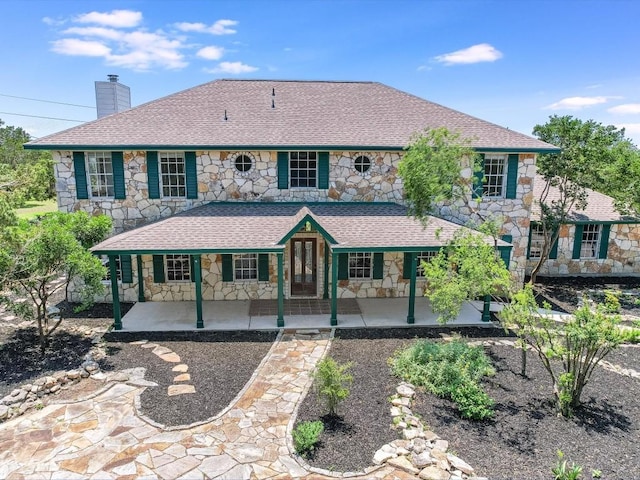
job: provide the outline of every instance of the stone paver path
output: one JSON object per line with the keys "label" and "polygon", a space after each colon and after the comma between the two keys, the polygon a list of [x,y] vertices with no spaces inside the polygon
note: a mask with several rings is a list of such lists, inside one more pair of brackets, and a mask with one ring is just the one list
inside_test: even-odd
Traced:
{"label": "stone paver path", "polygon": [[[310,372],[329,347],[329,336],[311,339],[307,336],[284,335],[271,350],[269,356],[236,403],[217,419],[199,426],[180,430],[164,430],[146,422],[135,413],[135,400],[142,390],[140,386],[120,382],[92,398],[75,403],[52,405],[0,425],[0,478],[15,479],[132,479],[136,478],[185,479],[219,478],[224,479],[276,479],[295,478],[318,479],[326,477],[303,468],[291,454],[287,439],[293,411],[311,383]],[[366,478],[417,478],[390,465],[370,471]],[[167,362],[176,366],[182,365],[172,359]]]}

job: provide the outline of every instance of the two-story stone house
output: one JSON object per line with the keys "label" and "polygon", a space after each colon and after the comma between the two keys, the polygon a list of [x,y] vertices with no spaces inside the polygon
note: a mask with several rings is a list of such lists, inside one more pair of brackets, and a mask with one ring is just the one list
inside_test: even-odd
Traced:
{"label": "two-story stone house", "polygon": [[[93,248],[95,253],[109,258],[116,327],[120,327],[119,301],[196,301],[198,327],[203,325],[202,302],[207,300],[278,299],[278,326],[284,325],[282,301],[298,296],[331,299],[331,324],[337,323],[337,298],[409,297],[407,321],[412,322],[414,294],[420,285],[420,264],[450,240],[455,232],[474,215],[465,205],[442,206],[439,218],[431,218],[426,227],[407,215],[397,166],[414,133],[443,126],[466,137],[483,157],[484,183],[473,203],[482,215],[502,215],[501,254],[515,276],[522,280],[526,268],[536,155],[558,150],[552,145],[377,83],[353,82],[218,80],[31,142],[27,148],[52,150],[55,160],[59,210],[108,214],[114,221],[115,235]],[[470,177],[473,171],[467,165],[463,172]]]}

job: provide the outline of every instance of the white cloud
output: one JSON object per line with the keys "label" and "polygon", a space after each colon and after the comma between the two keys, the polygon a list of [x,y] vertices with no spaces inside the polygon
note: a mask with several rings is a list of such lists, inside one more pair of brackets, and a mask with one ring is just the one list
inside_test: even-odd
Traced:
{"label": "white cloud", "polygon": [[67,20],[58,18],[58,19],[53,18],[49,17],[42,17],[42,22],[48,25],[53,26],[58,26],[62,25],[66,23],[66,21]]}
{"label": "white cloud", "polygon": [[425,65],[419,65],[416,70],[419,72],[424,71],[428,71],[432,68]]}
{"label": "white cloud", "polygon": [[210,69],[205,69],[205,72],[210,73],[222,73],[235,74],[250,73],[258,70],[258,68],[243,63],[239,61],[237,62],[221,62],[216,68]]}
{"label": "white cloud", "polygon": [[209,60],[219,60],[223,56],[224,52],[224,48],[216,46],[208,46],[200,49],[196,54],[199,57]]}
{"label": "white cloud", "polygon": [[102,43],[97,41],[90,41],[70,38],[68,39],[63,39],[52,42],[52,50],[57,53],[65,55],[76,56],[105,57],[110,56],[111,49]]}
{"label": "white cloud", "polygon": [[62,32],[63,34],[70,35],[79,35],[87,37],[98,37],[107,39],[112,40],[121,40],[126,33],[112,28],[98,27],[70,27]]}
{"label": "white cloud", "polygon": [[203,23],[199,22],[192,23],[188,22],[180,22],[175,24],[176,28],[182,31],[187,32],[209,33],[215,35],[222,35],[235,34],[237,30],[230,28],[238,24],[236,20],[222,19],[209,26]]}
{"label": "white cloud", "polygon": [[640,103],[631,104],[624,104],[609,108],[607,111],[613,114],[620,114],[624,115],[629,114],[640,114]]}
{"label": "white cloud", "polygon": [[640,123],[627,123],[625,124],[616,124],[615,127],[619,129],[625,128],[625,136],[629,138],[634,141],[636,145],[640,145]]}
{"label": "white cloud", "polygon": [[460,50],[434,57],[435,61],[446,65],[469,64],[484,62],[493,62],[503,57],[502,53],[490,44],[482,43]]}
{"label": "white cloud", "polygon": [[113,10],[109,13],[99,12],[92,12],[79,15],[73,20],[78,23],[89,23],[119,28],[134,27],[140,24],[142,20],[142,13],[137,11],[125,10]]}
{"label": "white cloud", "polygon": [[589,97],[577,96],[574,97],[568,97],[545,107],[545,109],[558,110],[578,110],[583,108],[605,103],[612,97],[600,96]]}

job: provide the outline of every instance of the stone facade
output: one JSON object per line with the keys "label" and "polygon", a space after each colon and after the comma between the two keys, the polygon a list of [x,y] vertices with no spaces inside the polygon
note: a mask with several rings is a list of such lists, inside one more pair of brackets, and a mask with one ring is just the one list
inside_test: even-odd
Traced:
{"label": "stone facade", "polygon": [[[301,188],[278,189],[277,151],[226,152],[222,151],[196,151],[196,167],[198,182],[198,199],[149,199],[145,151],[125,151],[123,155],[126,199],[77,199],[72,151],[54,151],[59,211],[68,212],[84,210],[91,214],[106,214],[113,219],[115,232],[119,233],[212,201],[272,201],[403,202],[402,183],[396,172],[403,152],[329,152],[329,189]],[[484,198],[479,202],[463,202],[453,205],[441,205],[440,216],[463,226],[485,218],[499,216],[503,235],[511,235],[513,245],[511,269],[520,281],[524,279],[535,162],[535,154],[520,154],[516,199]],[[273,253],[270,257],[270,282],[221,282],[221,255],[202,255],[203,300],[277,299],[277,257]],[[338,287],[339,297],[402,297],[408,295],[408,281],[402,278],[402,252],[386,252],[384,256],[384,278],[380,280],[341,280]],[[195,288],[191,282],[153,283],[152,256],[142,255],[145,298],[150,301],[172,301],[195,300]],[[318,234],[314,234],[318,241],[317,260],[318,296],[322,296],[324,285],[324,239]],[[138,285],[134,284],[120,284],[120,297],[122,301],[136,302],[138,298]],[[285,297],[289,298],[289,282],[290,243],[284,251]],[[235,159],[240,154],[247,155],[252,160],[251,168],[244,172],[235,169]],[[361,154],[371,158],[371,167],[365,172],[357,171],[354,160]],[[133,261],[134,282],[138,281],[135,255]],[[470,179],[473,171],[467,167],[462,174]],[[110,301],[111,295],[110,290],[100,301]]]}
{"label": "stone facade", "polygon": [[[611,226],[608,248],[607,258],[590,260],[584,259],[572,259],[573,247],[575,235],[575,225],[563,225],[560,229],[558,244],[558,259],[548,259],[539,271],[540,276],[583,275],[640,275],[640,224],[615,224]],[[537,263],[536,259],[529,259],[527,265],[527,273],[530,273]]]}

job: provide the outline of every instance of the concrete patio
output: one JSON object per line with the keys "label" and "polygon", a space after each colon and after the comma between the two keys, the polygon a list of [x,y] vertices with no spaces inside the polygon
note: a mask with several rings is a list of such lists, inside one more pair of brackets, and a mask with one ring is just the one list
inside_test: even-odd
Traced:
{"label": "concrete patio", "polygon": [[[338,314],[338,328],[395,327],[413,327],[438,326],[437,315],[432,312],[427,299],[423,297],[417,297],[415,308],[415,324],[407,324],[408,298],[356,299],[361,313]],[[137,302],[122,319],[122,331],[179,331],[196,330],[196,302]],[[250,300],[244,301],[203,301],[203,314],[204,330],[272,330],[277,328],[277,315],[250,316]],[[284,315],[284,329],[313,329],[330,327],[330,314]],[[482,302],[468,302],[463,305],[460,315],[448,326],[489,326],[493,324],[481,321]]]}

